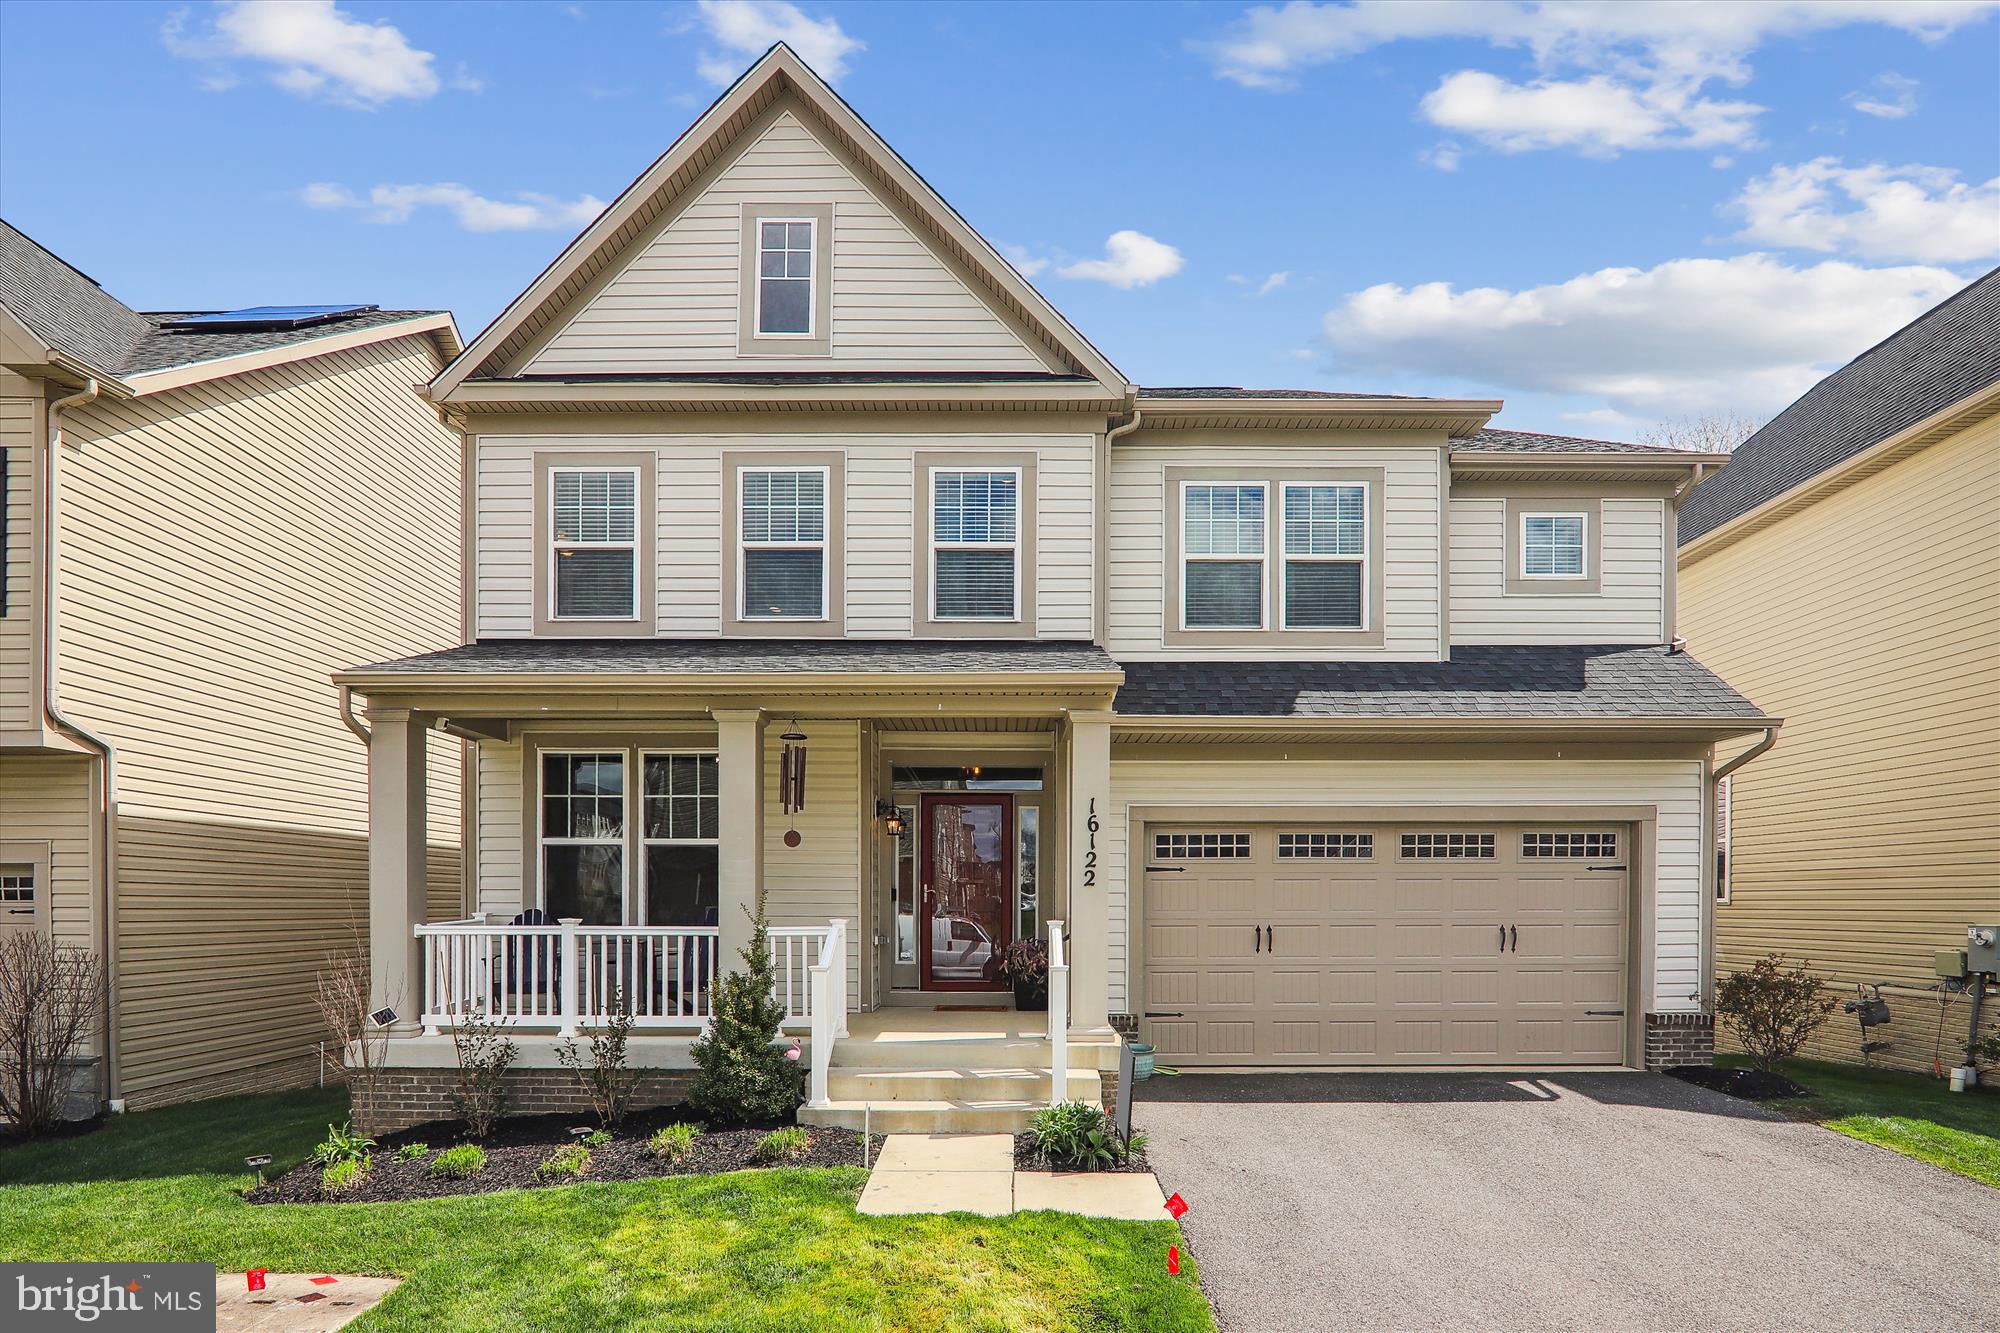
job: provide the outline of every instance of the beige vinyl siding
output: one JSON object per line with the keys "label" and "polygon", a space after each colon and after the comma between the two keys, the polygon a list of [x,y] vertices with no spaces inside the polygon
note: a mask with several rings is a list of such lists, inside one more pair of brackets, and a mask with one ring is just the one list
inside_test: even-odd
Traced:
{"label": "beige vinyl siding", "polygon": [[469,850],[475,867],[477,911],[507,920],[522,911],[524,904],[534,900],[532,889],[524,892],[524,813],[522,809],[524,748],[521,744],[480,743],[476,748],[476,846]]}
{"label": "beige vinyl siding", "polygon": [[1698,1010],[1700,929],[1705,904],[1702,871],[1702,766],[1694,760],[1549,761],[1545,760],[1350,761],[1205,759],[1196,747],[1159,747],[1158,755],[1114,751],[1111,779],[1111,817],[1102,824],[1109,919],[1111,1010],[1128,1005],[1130,898],[1128,831],[1129,808],[1242,806],[1247,824],[1283,820],[1285,807],[1365,807],[1401,811],[1443,806],[1648,806],[1657,811],[1657,842],[1654,852],[1653,989],[1648,1005],[1662,1011]]}
{"label": "beige vinyl siding", "polygon": [[1507,593],[1507,542],[1518,539],[1508,531],[1504,496],[1458,497],[1450,501],[1451,642],[1469,644],[1647,643],[1663,641],[1666,633],[1667,557],[1665,500],[1653,498],[1605,498],[1602,502],[1602,532],[1591,537],[1600,541],[1601,592],[1541,595]]}
{"label": "beige vinyl siding", "polygon": [[[773,925],[824,926],[834,917],[848,919],[847,987],[850,1006],[858,1006],[864,943],[860,934],[862,852],[860,723],[846,720],[802,722],[808,754],[806,804],[795,816],[781,810],[778,782],[784,725],[767,726],[765,740],[764,878],[768,921]],[[789,827],[800,832],[800,846],[788,849],[782,838]]]}
{"label": "beige vinyl siding", "polygon": [[36,400],[24,397],[0,397],[0,449],[5,451],[5,486],[0,501],[5,510],[5,549],[0,554],[0,579],[5,581],[6,611],[0,618],[0,734],[38,729],[32,658],[34,619],[32,579],[34,548],[33,514],[38,454],[35,437]]}
{"label": "beige vinyl siding", "polygon": [[95,849],[92,816],[95,805],[91,760],[86,756],[12,752],[0,752],[0,842],[23,842],[46,845],[50,856],[50,894],[47,919],[56,940],[91,949],[97,948],[94,875]]}
{"label": "beige vinyl siding", "polygon": [[[1988,420],[1687,566],[1681,572],[1680,628],[1697,656],[1768,712],[1786,718],[1776,747],[1732,777],[1732,901],[1716,911],[1717,967],[1726,973],[1773,949],[1806,960],[1841,987],[1886,980],[1930,986],[1934,951],[1963,946],[1966,925],[2000,922],[2000,421]],[[1934,999],[1891,992],[1892,1024],[1870,1034],[1894,1043],[1880,1058],[1904,1068],[1930,1068],[1940,1017]],[[1813,1054],[1858,1060],[1858,1029],[1850,1017],[1837,1014],[1812,1043]],[[1968,1018],[1962,1001],[1945,1016],[1945,1054],[1960,1049]]]}
{"label": "beige vinyl siding", "polygon": [[[1436,660],[1440,655],[1439,449],[1443,442],[1416,444],[1377,432],[1327,433],[1306,444],[1275,441],[1268,435],[1187,431],[1148,443],[1113,445],[1108,484],[1108,650],[1118,658],[1244,659],[1336,655],[1344,659]],[[1384,606],[1374,609],[1385,632],[1381,647],[1342,646],[1335,651],[1306,639],[1290,651],[1282,635],[1268,645],[1253,647],[1165,646],[1174,571],[1167,569],[1167,525],[1180,522],[1177,497],[1168,495],[1167,467],[1244,469],[1381,468],[1386,476],[1383,500]]]}
{"label": "beige vinyl siding", "polygon": [[720,635],[723,562],[736,556],[723,550],[722,452],[838,450],[846,461],[844,630],[853,637],[907,637],[913,632],[913,560],[928,554],[914,528],[917,451],[944,449],[956,454],[1031,451],[1036,455],[1037,508],[1031,528],[1035,537],[1036,631],[1044,637],[1085,638],[1091,636],[1095,524],[1094,437],[1086,434],[952,434],[948,435],[850,434],[480,436],[477,443],[477,634],[485,638],[532,634],[535,562],[532,484],[536,451],[587,452],[651,448],[656,459],[655,632],[667,637]]}
{"label": "beige vinyl siding", "polygon": [[[1046,370],[1026,340],[952,272],[851,169],[792,113],[786,110],[552,338],[523,368],[533,374],[742,370],[747,363],[845,370]],[[831,204],[833,208],[831,355],[812,357],[744,356],[737,351],[743,205]]]}
{"label": "beige vinyl siding", "polygon": [[[366,768],[364,748],[339,720],[330,673],[345,667],[457,643],[456,442],[411,390],[439,365],[428,339],[403,338],[135,400],[98,402],[70,413],[63,482],[62,672],[65,710],[117,745],[120,795],[118,880],[123,1094],[137,1106],[227,1087],[310,1078],[319,1037],[312,978],[330,949],[349,947],[366,925]],[[430,737],[432,901],[449,916],[458,904],[458,741]]]}

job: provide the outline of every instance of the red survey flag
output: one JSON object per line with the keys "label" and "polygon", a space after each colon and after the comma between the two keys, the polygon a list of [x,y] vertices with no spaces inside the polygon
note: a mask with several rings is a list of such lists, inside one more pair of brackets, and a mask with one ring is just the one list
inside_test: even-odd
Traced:
{"label": "red survey flag", "polygon": [[1175,1219],[1179,1219],[1189,1211],[1189,1206],[1177,1191],[1166,1200],[1164,1207]]}
{"label": "red survey flag", "polygon": [[246,1271],[247,1291],[263,1291],[266,1287],[267,1268],[259,1268]]}
{"label": "red survey flag", "polygon": [[1170,1246],[1167,1266],[1167,1270],[1170,1275],[1177,1275],[1180,1271],[1180,1258],[1177,1246]]}

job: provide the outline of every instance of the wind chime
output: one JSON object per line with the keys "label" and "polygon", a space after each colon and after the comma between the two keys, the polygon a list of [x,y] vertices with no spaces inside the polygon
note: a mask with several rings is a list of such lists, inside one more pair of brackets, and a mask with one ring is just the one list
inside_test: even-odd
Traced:
{"label": "wind chime", "polygon": [[781,734],[780,739],[785,742],[781,755],[780,794],[782,809],[792,823],[783,836],[784,845],[789,848],[797,848],[803,839],[796,827],[796,816],[805,806],[807,751],[804,743],[807,738],[794,719],[789,730]]}

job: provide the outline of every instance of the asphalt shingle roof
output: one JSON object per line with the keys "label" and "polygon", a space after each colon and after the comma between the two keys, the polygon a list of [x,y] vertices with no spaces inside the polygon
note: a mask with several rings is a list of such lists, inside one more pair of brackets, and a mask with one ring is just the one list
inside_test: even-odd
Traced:
{"label": "asphalt shingle roof", "polygon": [[358,672],[459,674],[502,673],[742,673],[816,671],[841,672],[1110,672],[1118,667],[1102,649],[1090,643],[1061,641],[781,640],[668,639],[518,639],[486,639],[466,646],[354,668]]}
{"label": "asphalt shingle roof", "polygon": [[1398,399],[1424,402],[1424,398],[1408,395],[1297,389],[1254,389],[1230,386],[1166,386],[1162,387],[1143,387],[1138,390],[1139,397],[1165,400],[1184,399],[1238,399],[1242,400],[1303,399],[1355,400]]}
{"label": "asphalt shingle roof", "polygon": [[1116,711],[1122,715],[1173,717],[1417,718],[1509,718],[1533,720],[1708,718],[1732,720],[1758,717],[1758,709],[1686,653],[1649,645],[1454,647],[1450,662],[1330,662],[1152,661],[1125,663],[1126,682],[1117,694]]}
{"label": "asphalt shingle roof", "polygon": [[1644,454],[1680,452],[1669,447],[1513,430],[1487,428],[1454,444],[1454,449],[1468,451],[1493,451],[1547,453],[1585,453],[1589,454],[1622,453]]}
{"label": "asphalt shingle roof", "polygon": [[0,221],[0,301],[43,343],[105,376],[124,378],[246,353],[311,342],[318,339],[388,325],[437,313],[432,311],[377,311],[294,329],[193,331],[166,330],[161,325],[203,311],[137,313],[103,290],[97,283],[4,221]]}
{"label": "asphalt shingle roof", "polygon": [[1824,379],[1736,449],[1725,467],[1694,490],[1679,514],[1679,540],[1683,545],[1859,454],[1906,428],[2000,381],[2000,268],[1995,269]]}

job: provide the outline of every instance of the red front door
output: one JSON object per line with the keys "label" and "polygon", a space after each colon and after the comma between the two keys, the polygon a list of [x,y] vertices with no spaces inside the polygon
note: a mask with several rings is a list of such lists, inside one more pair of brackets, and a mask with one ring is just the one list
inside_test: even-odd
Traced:
{"label": "red front door", "polygon": [[923,903],[917,932],[921,985],[924,989],[997,991],[1009,989],[999,972],[999,963],[1012,936],[1014,859],[1011,798],[1003,796],[952,793],[923,795],[921,809]]}

